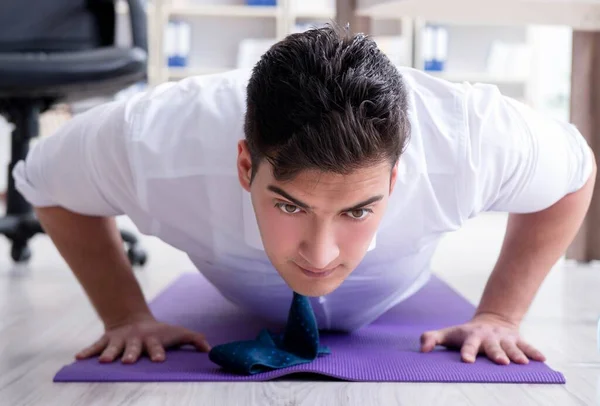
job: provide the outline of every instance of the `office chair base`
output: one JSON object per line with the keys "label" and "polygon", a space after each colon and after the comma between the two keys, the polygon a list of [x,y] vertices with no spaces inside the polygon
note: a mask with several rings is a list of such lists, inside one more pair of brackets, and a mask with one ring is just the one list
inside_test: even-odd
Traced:
{"label": "office chair base", "polygon": [[144,250],[139,246],[137,237],[133,234],[127,231],[121,230],[121,237],[125,244],[129,245],[129,246],[126,252],[129,260],[132,266],[143,266],[146,264],[148,256],[145,250]]}
{"label": "office chair base", "polygon": [[3,234],[12,241],[11,256],[15,262],[27,262],[31,257],[31,251],[28,246],[28,240],[36,234],[42,232],[43,232],[37,220],[31,215],[16,216],[12,215],[8,215],[0,219],[0,234]]}
{"label": "office chair base", "polygon": [[127,255],[130,262],[132,266],[144,266],[147,261],[147,255],[146,251],[134,245],[130,247],[127,251]]}
{"label": "office chair base", "polygon": [[11,258],[17,263],[22,263],[27,262],[31,259],[32,254],[31,250],[28,245],[17,245],[13,244],[11,251]]}
{"label": "office chair base", "polygon": [[[31,249],[29,248],[28,241],[37,234],[43,234],[44,231],[32,212],[30,214],[18,216],[10,215],[0,218],[0,234],[2,234],[12,241],[11,254],[11,258],[18,263],[23,263],[27,262],[31,259],[32,255]],[[147,263],[148,256],[147,252],[140,246],[137,237],[132,233],[124,230],[120,230],[121,235],[127,256],[132,266],[143,266]]]}

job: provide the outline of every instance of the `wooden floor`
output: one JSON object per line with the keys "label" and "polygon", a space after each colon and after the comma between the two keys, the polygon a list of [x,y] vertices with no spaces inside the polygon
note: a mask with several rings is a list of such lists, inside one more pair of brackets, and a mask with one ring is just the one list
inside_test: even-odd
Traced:
{"label": "wooden floor", "polygon": [[[545,353],[551,366],[566,374],[567,385],[443,384],[316,382],[219,383],[54,384],[51,379],[60,367],[72,361],[74,353],[99,337],[101,326],[73,276],[46,237],[38,237],[33,241],[34,256],[29,265],[24,267],[14,266],[8,259],[8,245],[2,242],[0,248],[0,406],[39,405],[145,405],[311,405],[510,405],[587,405],[600,404],[600,356],[597,348],[596,331],[597,320],[600,315],[600,269],[599,265],[576,266],[567,262],[559,264],[544,284],[523,327],[523,335]],[[474,303],[479,299],[485,282],[498,253],[506,217],[502,215],[489,215],[473,220],[462,230],[447,237],[436,254],[433,264],[436,272]],[[147,296],[151,298],[182,272],[194,272],[191,264],[183,254],[150,237],[143,241],[151,253],[149,265],[136,272]]]}

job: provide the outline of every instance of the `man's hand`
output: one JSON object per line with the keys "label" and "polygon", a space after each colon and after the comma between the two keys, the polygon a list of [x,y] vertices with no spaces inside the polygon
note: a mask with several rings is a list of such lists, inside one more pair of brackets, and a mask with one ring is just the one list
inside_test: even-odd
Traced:
{"label": "man's hand", "polygon": [[450,348],[460,349],[463,362],[474,363],[478,353],[485,353],[489,359],[498,364],[507,365],[511,360],[516,363],[527,364],[530,359],[543,362],[545,358],[543,354],[532,346],[521,339],[518,330],[518,326],[495,315],[482,313],[474,316],[472,320],[464,324],[443,329],[424,333],[421,337],[421,352],[431,352],[437,344]]}
{"label": "man's hand", "polygon": [[210,346],[202,334],[177,326],[173,326],[159,322],[150,315],[124,322],[120,325],[107,328],[105,334],[95,343],[77,354],[76,359],[84,359],[100,354],[99,362],[112,362],[119,356],[123,363],[135,363],[143,352],[147,353],[152,361],[161,362],[166,359],[165,348],[187,344],[193,345],[197,350],[205,352],[210,351]]}

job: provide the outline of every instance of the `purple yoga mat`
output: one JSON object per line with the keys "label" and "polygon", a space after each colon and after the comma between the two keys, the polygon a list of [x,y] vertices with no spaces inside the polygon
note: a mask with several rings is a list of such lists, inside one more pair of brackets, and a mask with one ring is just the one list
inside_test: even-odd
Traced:
{"label": "purple yoga mat", "polygon": [[[475,307],[435,276],[422,290],[386,313],[370,325],[350,334],[321,332],[321,343],[330,347],[332,353],[310,363],[250,376],[237,375],[226,372],[209,360],[208,354],[185,348],[169,350],[165,363],[153,363],[145,357],[133,365],[124,365],[119,361],[102,365],[95,359],[77,361],[62,368],[54,378],[54,382],[177,381],[266,381],[292,374],[309,373],[310,379],[338,379],[352,381],[439,382],[548,383],[565,383],[564,375],[539,362],[531,362],[527,365],[511,364],[507,366],[496,365],[483,356],[479,356],[475,364],[462,363],[458,352],[439,348],[430,353],[419,353],[419,338],[424,331],[449,326],[469,320]],[[155,316],[160,320],[203,332],[212,346],[235,340],[253,339],[262,328],[280,329],[284,326],[269,324],[239,309],[226,300],[199,274],[184,274],[150,303]],[[287,377],[298,379],[297,375]]]}

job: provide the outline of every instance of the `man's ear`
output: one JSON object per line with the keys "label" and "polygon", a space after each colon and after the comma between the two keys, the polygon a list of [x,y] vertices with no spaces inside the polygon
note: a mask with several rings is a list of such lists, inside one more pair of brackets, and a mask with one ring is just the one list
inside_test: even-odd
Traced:
{"label": "man's ear", "polygon": [[252,177],[252,163],[250,154],[246,140],[240,140],[238,143],[238,149],[237,166],[238,176],[240,184],[246,191],[250,192],[251,181]]}
{"label": "man's ear", "polygon": [[392,168],[390,180],[390,189],[389,194],[391,195],[394,189],[396,182],[398,173],[398,169],[399,161],[397,161],[393,168]]}

